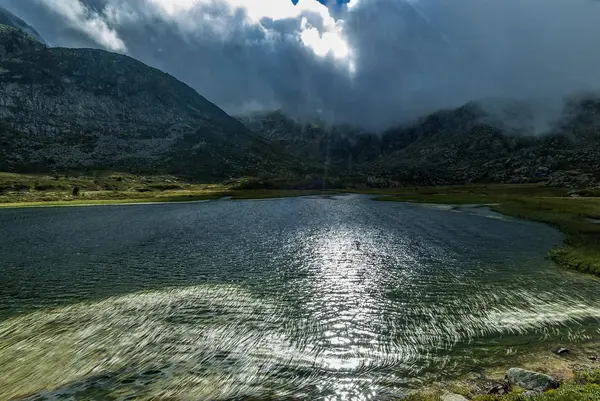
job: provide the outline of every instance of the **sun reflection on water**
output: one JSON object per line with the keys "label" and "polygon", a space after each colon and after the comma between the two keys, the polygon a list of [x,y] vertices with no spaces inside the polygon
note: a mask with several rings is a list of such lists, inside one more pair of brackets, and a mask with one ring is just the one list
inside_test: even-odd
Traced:
{"label": "sun reflection on water", "polygon": [[[538,263],[545,263],[541,256],[534,265],[475,254],[468,244],[484,237],[479,249],[491,250],[504,245],[509,256],[518,251],[512,242],[502,245],[502,229],[516,223],[501,221],[460,220],[460,214],[435,210],[433,215],[391,205],[370,203],[365,207],[358,199],[305,199],[244,203],[237,216],[252,215],[253,233],[243,232],[230,243],[231,230],[214,240],[212,258],[221,261],[206,276],[219,277],[219,272],[235,265],[214,282],[150,290],[17,315],[0,321],[0,365],[6,374],[0,375],[0,399],[79,399],[83,397],[123,400],[186,399],[232,400],[247,397],[270,399],[378,400],[396,397],[428,377],[439,377],[470,368],[474,360],[487,361],[518,354],[529,344],[559,338],[579,341],[599,337],[600,301],[592,296],[600,289],[600,282],[543,266],[546,275],[540,280]],[[202,253],[210,250],[206,237],[192,238],[178,225],[183,241],[175,247],[162,236],[166,250],[153,243],[154,254],[169,253],[169,265],[157,271],[186,278],[185,272],[171,271],[185,263],[197,263],[200,252],[195,244],[202,244]],[[283,215],[304,222],[293,225],[269,218],[283,202]],[[137,265],[138,280],[155,273]],[[193,208],[183,218],[196,228]],[[518,281],[504,279],[508,275],[520,275]]]}

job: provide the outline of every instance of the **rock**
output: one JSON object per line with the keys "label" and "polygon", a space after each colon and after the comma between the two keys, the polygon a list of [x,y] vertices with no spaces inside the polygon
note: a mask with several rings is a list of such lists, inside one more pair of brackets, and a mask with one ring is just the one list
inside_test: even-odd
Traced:
{"label": "rock", "polygon": [[488,389],[488,394],[503,395],[508,394],[510,391],[509,384],[507,383],[502,383],[504,384],[499,384],[492,387]]}
{"label": "rock", "polygon": [[562,355],[567,354],[571,351],[567,348],[564,348],[562,347],[558,349],[554,352],[558,355]]}
{"label": "rock", "polygon": [[447,393],[441,396],[441,401],[468,401],[468,399],[461,395],[456,394],[452,393]]}
{"label": "rock", "polygon": [[540,373],[517,368],[512,368],[508,370],[507,375],[510,384],[515,384],[527,390],[545,391],[559,387],[559,383],[550,376]]}
{"label": "rock", "polygon": [[521,395],[524,397],[531,397],[539,395],[541,393],[538,391],[532,390],[528,390]]}

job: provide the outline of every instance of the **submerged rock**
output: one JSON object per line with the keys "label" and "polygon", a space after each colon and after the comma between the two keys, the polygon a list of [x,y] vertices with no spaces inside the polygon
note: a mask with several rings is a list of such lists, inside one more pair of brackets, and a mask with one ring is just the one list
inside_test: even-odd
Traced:
{"label": "submerged rock", "polygon": [[515,384],[527,390],[545,391],[551,389],[557,388],[559,386],[558,382],[548,375],[518,368],[512,368],[508,370],[507,375],[510,384]]}

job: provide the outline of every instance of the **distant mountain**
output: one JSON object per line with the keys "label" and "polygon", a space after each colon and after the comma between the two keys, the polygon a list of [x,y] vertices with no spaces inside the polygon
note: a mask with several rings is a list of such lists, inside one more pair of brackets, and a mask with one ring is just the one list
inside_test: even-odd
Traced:
{"label": "distant mountain", "polygon": [[471,183],[513,183],[542,182],[556,186],[588,186],[600,183],[600,97],[581,97],[570,100],[553,130],[542,136],[534,136],[533,121],[526,108],[519,103],[504,104],[504,109],[517,117],[506,122],[498,121],[486,112],[488,104],[473,102],[456,109],[439,111],[412,123],[392,129],[380,134],[370,134],[340,127],[328,127],[316,124],[299,124],[278,112],[256,114],[242,119],[250,129],[301,157],[307,157],[335,168],[345,169],[347,174],[361,176],[364,181],[373,186],[462,184]]}
{"label": "distant mountain", "polygon": [[23,31],[36,39],[40,42],[45,43],[44,39],[42,37],[34,28],[18,17],[6,9],[0,6],[0,24],[9,26]]}
{"label": "distant mountain", "polygon": [[322,164],[342,169],[351,169],[356,166],[372,160],[380,154],[377,148],[379,140],[375,135],[347,126],[329,126],[318,122],[302,123],[286,116],[281,111],[253,113],[239,118],[248,128],[262,136],[275,146],[287,153],[294,154],[300,158],[316,161]]}
{"label": "distant mountain", "polygon": [[0,170],[35,172],[106,169],[139,172],[165,172],[210,180],[249,175],[256,176],[286,173],[301,168],[301,163],[279,153],[262,138],[258,136],[186,85],[169,75],[126,56],[93,49],[49,48],[23,31],[0,24]]}
{"label": "distant mountain", "polygon": [[[245,176],[260,177],[248,185],[274,185],[310,188],[349,184],[377,186],[541,182],[558,186],[591,186],[600,183],[600,98],[592,96],[571,99],[553,129],[544,136],[535,136],[537,123],[528,106],[518,102],[506,103],[472,102],[456,109],[442,110],[411,123],[376,134],[344,126],[329,126],[319,122],[301,123],[278,112],[265,112],[234,119],[188,86],[169,75],[126,56],[100,50],[86,49],[48,48],[32,27],[0,8],[0,19],[10,25],[0,25],[0,171],[37,172],[100,170],[119,170],[142,173],[164,172],[201,180],[223,180]],[[488,113],[492,105],[502,113]]]}

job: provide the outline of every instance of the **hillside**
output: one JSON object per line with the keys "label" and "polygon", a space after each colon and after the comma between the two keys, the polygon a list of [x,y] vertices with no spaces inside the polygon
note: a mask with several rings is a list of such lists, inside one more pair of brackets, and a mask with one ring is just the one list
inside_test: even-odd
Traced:
{"label": "hillside", "polygon": [[186,85],[169,75],[126,56],[92,49],[49,48],[20,30],[2,24],[0,31],[0,171],[33,172],[80,170],[120,170],[134,172],[163,172],[208,180],[221,179],[244,175],[288,174],[299,165],[284,157],[234,119]]}
{"label": "hillside", "polygon": [[376,134],[345,126],[329,126],[320,122],[300,123],[279,112],[264,112],[234,119],[188,86],[169,75],[124,55],[91,49],[49,48],[33,36],[40,36],[23,21],[0,9],[0,19],[14,26],[0,25],[0,171],[31,173],[74,171],[119,171],[141,174],[165,173],[201,181],[221,181],[244,176],[259,177],[277,185],[307,188],[352,184],[381,187],[478,183],[524,183],[541,182],[551,186],[591,187],[600,183],[600,99],[591,96],[570,99],[557,126],[544,135],[537,135],[526,125],[513,124],[516,120],[528,122],[527,108],[519,103],[504,104],[509,116],[508,124],[493,120],[479,101],[454,109],[438,111],[417,121]]}
{"label": "hillside", "polygon": [[40,42],[45,43],[42,37],[32,26],[28,24],[20,18],[15,15],[8,10],[0,6],[0,24],[9,26],[23,31],[36,39]]}
{"label": "hillside", "polygon": [[[371,186],[433,185],[477,183],[522,183],[543,182],[551,186],[590,187],[600,182],[600,98],[583,97],[570,100],[566,107],[558,125],[544,135],[535,135],[525,129],[517,131],[509,124],[504,126],[492,120],[480,103],[473,102],[456,109],[439,111],[412,123],[392,129],[380,134],[370,134],[340,127],[331,127],[315,124],[299,124],[278,112],[257,114],[242,119],[251,129],[299,156],[308,157],[336,168],[344,169],[358,175]],[[322,149],[321,154],[313,149]]]}
{"label": "hillside", "polygon": [[317,122],[302,123],[288,117],[280,111],[260,112],[238,118],[250,129],[257,133],[282,150],[302,158],[317,161],[343,170],[347,169],[351,170],[355,166],[368,162],[379,155],[378,145],[380,141],[378,137],[364,131],[347,126],[329,126]]}

